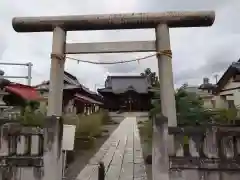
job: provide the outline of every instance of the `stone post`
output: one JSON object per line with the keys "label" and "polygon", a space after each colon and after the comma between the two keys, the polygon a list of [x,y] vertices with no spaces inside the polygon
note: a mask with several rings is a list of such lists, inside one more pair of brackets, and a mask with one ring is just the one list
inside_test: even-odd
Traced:
{"label": "stone post", "polygon": [[152,180],[158,180],[162,179],[165,180],[169,180],[169,161],[168,150],[166,146],[164,145],[167,143],[168,139],[168,119],[165,117],[159,114],[152,118],[153,128],[153,134],[152,153]]}
{"label": "stone post", "polygon": [[[48,109],[47,116],[54,116],[61,117],[62,113],[62,105],[63,93],[64,68],[65,60],[64,54],[65,54],[66,33],[61,27],[55,27],[53,33],[53,39],[51,60],[50,81],[49,92],[48,105]],[[59,120],[62,118],[49,118],[46,120],[51,121],[46,124],[51,124],[50,130],[52,134],[53,141],[50,148],[45,147],[44,160],[44,180],[58,180],[62,179],[62,152],[61,148],[62,138],[62,122]],[[45,143],[50,138],[49,133],[45,133],[45,138],[44,136]]]}
{"label": "stone post", "polygon": [[[159,54],[157,55],[158,61],[159,78],[160,86],[160,93],[161,105],[162,115],[168,118],[168,126],[177,126],[176,108],[175,101],[175,93],[173,79],[172,62],[171,58],[168,57],[164,55]],[[165,24],[159,24],[156,28],[156,52],[160,52],[164,50],[171,50],[170,43],[169,29],[167,25]],[[171,154],[175,153],[174,152],[174,145],[173,136],[169,137],[168,152]]]}

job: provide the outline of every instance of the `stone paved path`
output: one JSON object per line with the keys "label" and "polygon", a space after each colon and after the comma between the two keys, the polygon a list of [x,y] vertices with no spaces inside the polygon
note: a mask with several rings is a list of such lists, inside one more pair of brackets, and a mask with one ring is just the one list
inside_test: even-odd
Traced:
{"label": "stone paved path", "polygon": [[136,117],[126,117],[103,145],[97,153],[90,159],[89,163],[80,173],[75,180],[98,180],[98,164],[101,160],[105,166],[105,180],[147,180],[147,176],[146,174],[144,162],[142,154],[142,149],[141,147],[139,134],[137,126]]}

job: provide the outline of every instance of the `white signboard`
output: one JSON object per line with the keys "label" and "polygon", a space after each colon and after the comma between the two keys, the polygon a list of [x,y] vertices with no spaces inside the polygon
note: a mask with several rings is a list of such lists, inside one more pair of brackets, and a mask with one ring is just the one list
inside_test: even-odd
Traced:
{"label": "white signboard", "polygon": [[62,150],[66,151],[70,151],[74,149],[74,145],[75,135],[76,126],[74,125],[64,125],[63,128],[63,135],[62,146]]}

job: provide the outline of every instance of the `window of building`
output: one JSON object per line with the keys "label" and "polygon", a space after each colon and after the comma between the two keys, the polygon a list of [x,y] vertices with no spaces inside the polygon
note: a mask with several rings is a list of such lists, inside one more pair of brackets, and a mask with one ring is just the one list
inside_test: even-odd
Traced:
{"label": "window of building", "polygon": [[240,74],[236,74],[235,76],[234,74],[233,81],[236,82],[240,82]]}
{"label": "window of building", "polygon": [[229,109],[234,108],[235,108],[234,100],[229,100],[227,101],[228,103],[228,107]]}

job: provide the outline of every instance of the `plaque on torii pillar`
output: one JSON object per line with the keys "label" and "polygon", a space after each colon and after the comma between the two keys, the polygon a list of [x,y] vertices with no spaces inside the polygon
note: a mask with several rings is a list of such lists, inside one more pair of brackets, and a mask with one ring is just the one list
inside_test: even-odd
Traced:
{"label": "plaque on torii pillar", "polygon": [[[168,118],[168,126],[177,126],[174,90],[172,67],[172,60],[161,52],[171,50],[170,45],[169,28],[192,27],[212,26],[215,18],[215,13],[211,11],[201,11],[199,12],[174,12],[152,13],[140,13],[118,14],[88,15],[63,16],[21,17],[17,17],[12,19],[13,28],[18,32],[53,32],[53,38],[51,59],[50,81],[48,105],[48,116],[62,116],[62,102],[63,80],[65,56],[67,54],[109,53],[138,52],[148,52],[153,51],[157,52],[159,78],[161,86],[160,93],[162,114]],[[155,28],[156,36],[156,41],[115,42],[93,43],[80,43],[66,44],[66,35],[67,31],[109,30],[120,29],[148,29],[150,28]],[[45,166],[44,171],[44,176],[45,180],[59,180],[62,174],[61,167],[61,156],[57,157],[60,145],[61,134],[58,128],[62,128],[61,124],[56,124],[54,132],[55,132],[54,148],[51,149],[51,152],[45,152],[48,158],[44,158],[44,162]],[[156,169],[155,173],[153,175],[153,179],[158,179],[164,171],[169,169]],[[174,150],[173,142],[170,137],[169,149],[165,146],[165,150],[161,149],[160,151]],[[158,158],[156,157],[153,163],[153,167],[158,167]],[[56,167],[49,168],[49,166],[53,166],[53,163]]]}

